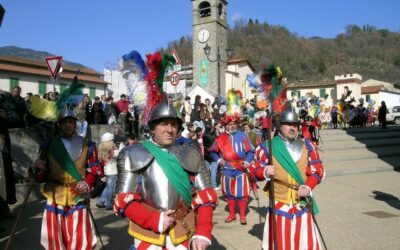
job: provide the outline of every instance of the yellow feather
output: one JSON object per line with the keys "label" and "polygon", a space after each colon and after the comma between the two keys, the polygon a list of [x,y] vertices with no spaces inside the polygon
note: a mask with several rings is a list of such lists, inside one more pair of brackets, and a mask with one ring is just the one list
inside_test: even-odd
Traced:
{"label": "yellow feather", "polygon": [[37,96],[32,96],[30,99],[31,103],[29,106],[29,112],[34,116],[37,118],[42,119],[48,121],[56,121],[57,119],[57,113],[56,104],[55,102],[44,99]]}

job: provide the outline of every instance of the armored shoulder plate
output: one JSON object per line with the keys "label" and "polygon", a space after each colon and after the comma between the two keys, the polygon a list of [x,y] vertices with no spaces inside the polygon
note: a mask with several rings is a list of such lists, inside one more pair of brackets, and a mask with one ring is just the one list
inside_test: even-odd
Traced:
{"label": "armored shoulder plate", "polygon": [[184,169],[190,172],[197,173],[199,172],[199,165],[200,167],[202,161],[202,157],[200,151],[195,146],[190,143],[185,143],[182,145],[177,145],[175,144],[170,147],[169,151],[176,156],[176,157]]}
{"label": "armored shoulder plate", "polygon": [[150,165],[154,158],[141,144],[136,144],[134,145],[128,146],[122,149],[118,157],[117,166],[118,174],[115,192],[117,194],[122,193],[131,192],[135,191],[138,185],[139,180],[139,176],[138,172],[146,167]]}
{"label": "armored shoulder plate", "polygon": [[129,166],[131,167],[125,166],[126,170],[133,172],[137,172],[138,171],[146,166],[148,166],[154,158],[154,156],[143,147],[142,144],[133,144],[135,145],[128,146],[122,149],[119,155],[119,160],[123,158],[124,162],[124,166],[125,164],[128,159],[129,162]]}
{"label": "armored shoulder plate", "polygon": [[211,187],[210,173],[209,172],[205,165],[204,159],[201,154],[200,150],[194,145],[189,143],[185,143],[182,145],[174,145],[170,147],[170,152],[174,154],[182,166],[186,171],[191,172],[195,174],[195,189],[200,190]]}

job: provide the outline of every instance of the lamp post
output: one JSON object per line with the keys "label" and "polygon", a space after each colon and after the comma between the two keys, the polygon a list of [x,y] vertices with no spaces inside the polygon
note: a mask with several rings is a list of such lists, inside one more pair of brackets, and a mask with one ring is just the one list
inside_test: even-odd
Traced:
{"label": "lamp post", "polygon": [[220,72],[220,68],[221,62],[226,63],[231,54],[233,50],[231,49],[226,49],[226,58],[224,61],[220,53],[220,48],[221,47],[217,46],[217,52],[216,59],[213,60],[209,57],[212,49],[207,43],[205,47],[203,49],[204,53],[206,56],[208,61],[213,62],[217,62],[217,72],[218,80],[217,78],[218,90],[218,100],[220,106],[221,102],[221,92],[220,87],[221,89]]}

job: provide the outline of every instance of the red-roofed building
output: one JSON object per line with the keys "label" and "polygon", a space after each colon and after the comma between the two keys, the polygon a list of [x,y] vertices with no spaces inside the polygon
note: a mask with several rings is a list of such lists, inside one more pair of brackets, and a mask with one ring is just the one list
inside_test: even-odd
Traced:
{"label": "red-roofed building", "polygon": [[58,81],[53,85],[50,78],[51,75],[44,60],[43,62],[22,58],[6,56],[0,56],[0,89],[4,91],[9,91],[16,85],[20,86],[22,90],[21,95],[23,98],[29,91],[34,95],[38,94],[42,97],[45,93],[52,92],[55,86],[55,91],[60,93],[70,85],[75,75],[78,74],[78,80],[86,85],[83,92],[88,94],[92,98],[106,94],[108,82],[104,81],[102,74],[86,67],[77,67],[66,65],[62,65],[63,70]]}

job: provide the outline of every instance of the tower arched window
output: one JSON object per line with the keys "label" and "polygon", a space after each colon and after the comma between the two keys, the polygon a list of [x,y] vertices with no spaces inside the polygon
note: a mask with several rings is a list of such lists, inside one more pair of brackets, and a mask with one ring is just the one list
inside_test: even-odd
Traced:
{"label": "tower arched window", "polygon": [[198,8],[200,16],[200,17],[204,17],[211,16],[211,6],[209,2],[208,1],[204,1],[200,3]]}
{"label": "tower arched window", "polygon": [[224,17],[223,13],[224,9],[223,10],[223,5],[221,2],[218,6],[218,15],[220,19],[223,19]]}

